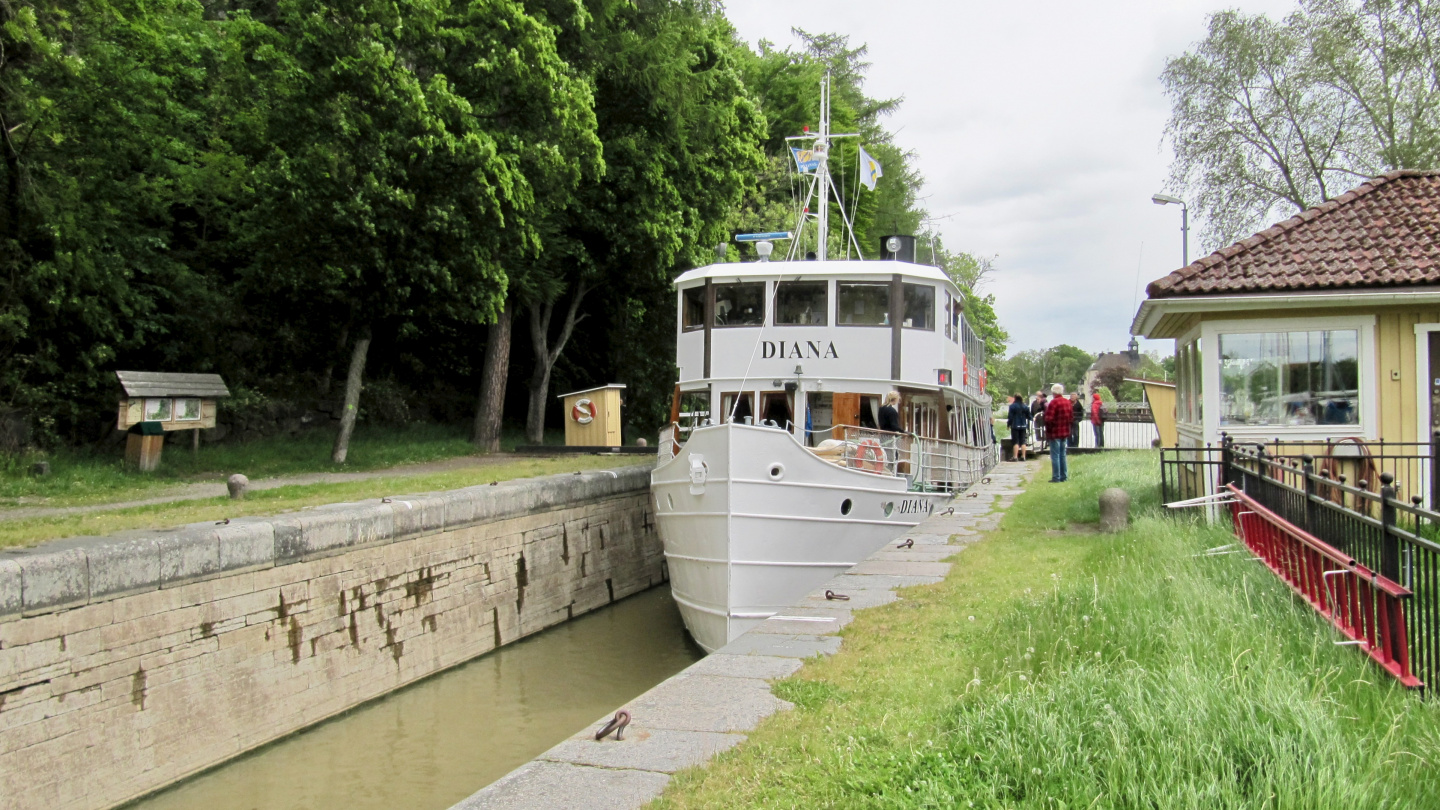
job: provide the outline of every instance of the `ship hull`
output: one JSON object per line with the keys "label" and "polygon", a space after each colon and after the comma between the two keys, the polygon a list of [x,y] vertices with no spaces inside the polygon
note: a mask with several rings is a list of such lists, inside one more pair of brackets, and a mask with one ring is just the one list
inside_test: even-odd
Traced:
{"label": "ship hull", "polygon": [[710,653],[862,560],[925,519],[948,494],[908,492],[905,479],[841,467],[816,457],[784,430],[733,423],[696,429],[682,450],[652,473],[658,532],[663,540],[673,594],[691,636]]}

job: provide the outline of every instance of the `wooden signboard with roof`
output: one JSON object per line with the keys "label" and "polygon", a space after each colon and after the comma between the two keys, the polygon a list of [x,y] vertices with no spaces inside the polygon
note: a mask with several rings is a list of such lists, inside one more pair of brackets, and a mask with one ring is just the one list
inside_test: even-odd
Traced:
{"label": "wooden signboard with roof", "polygon": [[165,433],[182,430],[194,430],[192,446],[198,449],[199,429],[216,427],[217,399],[231,395],[219,374],[116,371],[123,393],[118,406],[117,429],[130,431],[127,443],[126,460],[147,472],[158,466]]}

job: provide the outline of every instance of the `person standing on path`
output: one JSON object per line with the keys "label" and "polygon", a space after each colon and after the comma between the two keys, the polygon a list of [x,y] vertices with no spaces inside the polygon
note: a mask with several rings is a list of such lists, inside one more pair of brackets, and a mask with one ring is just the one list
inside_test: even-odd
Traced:
{"label": "person standing on path", "polygon": [[1093,396],[1090,412],[1090,420],[1094,434],[1096,448],[1104,449],[1103,420],[1103,404],[1098,390]]}
{"label": "person standing on path", "polygon": [[1052,473],[1052,482],[1064,482],[1068,480],[1067,443],[1072,423],[1073,408],[1069,399],[1064,396],[1064,386],[1057,383],[1052,386],[1053,396],[1047,405],[1045,411],[1045,423],[1049,442]]}
{"label": "person standing on path", "polygon": [[1025,460],[1028,456],[1028,430],[1031,418],[1031,412],[1024,402],[1022,396],[1017,393],[1012,396],[1007,415],[1007,425],[1011,431],[1012,445],[1012,460],[1017,461]]}
{"label": "person standing on path", "polygon": [[1034,436],[1037,446],[1037,452],[1043,452],[1046,440],[1045,425],[1045,418],[1046,398],[1043,391],[1037,391],[1036,396],[1030,406],[1031,416],[1034,423]]}
{"label": "person standing on path", "polygon": [[1080,424],[1085,419],[1086,414],[1081,397],[1080,392],[1074,392],[1070,397],[1072,408],[1072,419],[1070,435],[1068,439],[1068,446],[1076,449],[1079,445]]}

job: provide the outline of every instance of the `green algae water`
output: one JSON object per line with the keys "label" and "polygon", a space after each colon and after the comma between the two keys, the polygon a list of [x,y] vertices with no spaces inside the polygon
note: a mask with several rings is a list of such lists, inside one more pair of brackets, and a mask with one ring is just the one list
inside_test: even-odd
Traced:
{"label": "green algae water", "polygon": [[686,635],[667,586],[660,586],[494,651],[127,806],[127,810],[321,810],[326,808],[444,810],[699,659],[703,653]]}

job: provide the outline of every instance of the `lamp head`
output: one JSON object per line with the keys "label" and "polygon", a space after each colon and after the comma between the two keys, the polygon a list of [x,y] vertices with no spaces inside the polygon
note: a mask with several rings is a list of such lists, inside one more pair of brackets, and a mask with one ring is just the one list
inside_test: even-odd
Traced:
{"label": "lamp head", "polygon": [[1158,193],[1152,195],[1152,202],[1157,205],[1174,204],[1185,205],[1184,201],[1174,196]]}
{"label": "lamp head", "polygon": [[761,241],[756,243],[756,251],[761,261],[769,261],[773,250],[773,244],[768,241]]}

